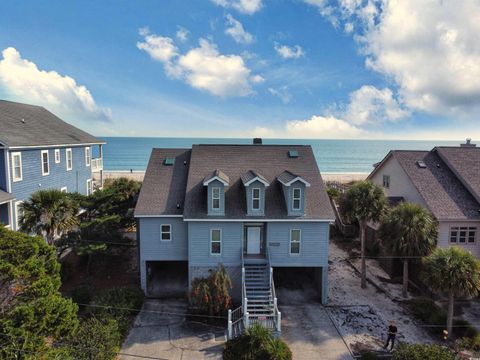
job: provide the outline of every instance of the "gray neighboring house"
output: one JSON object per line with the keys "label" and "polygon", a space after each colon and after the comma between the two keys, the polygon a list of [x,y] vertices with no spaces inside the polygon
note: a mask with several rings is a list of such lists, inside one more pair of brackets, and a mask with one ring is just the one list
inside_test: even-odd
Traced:
{"label": "gray neighboring house", "polygon": [[480,259],[480,241],[479,237],[480,223],[480,149],[469,142],[458,147],[436,147],[430,151],[390,151],[384,159],[379,163],[367,178],[382,187],[388,197],[397,201],[399,199],[420,204],[429,210],[439,222],[439,231],[437,244],[439,247],[458,246],[470,251]]}
{"label": "gray neighboring house", "polygon": [[[184,286],[195,278],[208,275],[208,271],[224,264],[233,281],[233,297],[243,305],[237,312],[243,314],[243,325],[259,320],[274,330],[280,331],[280,315],[277,308],[273,275],[276,268],[283,268],[294,276],[299,269],[308,268],[316,282],[324,304],[327,300],[327,288],[329,225],[335,218],[311,147],[295,145],[284,146],[253,144],[249,145],[195,145],[190,149],[153,149],[135,211],[138,227],[141,285],[147,296],[162,295],[157,292],[171,277],[181,275],[179,264],[184,267]],[[175,275],[168,270],[174,269]]]}

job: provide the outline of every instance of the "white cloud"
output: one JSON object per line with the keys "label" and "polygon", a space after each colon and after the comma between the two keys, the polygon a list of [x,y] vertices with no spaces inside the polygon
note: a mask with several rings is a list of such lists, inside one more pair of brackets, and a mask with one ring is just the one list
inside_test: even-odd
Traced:
{"label": "white cloud", "polygon": [[13,47],[9,47],[2,51],[3,58],[0,62],[0,86],[10,93],[17,97],[19,101],[32,102],[47,107],[53,111],[70,116],[74,116],[80,119],[91,119],[107,121],[111,119],[111,109],[99,107],[90,92],[85,86],[77,84],[76,80],[69,76],[63,76],[55,71],[50,71],[40,70],[36,64],[26,59],[23,59],[20,53]]}
{"label": "white cloud", "polygon": [[393,93],[389,88],[379,89],[373,86],[366,85],[351,93],[349,97],[349,103],[344,115],[345,119],[351,123],[357,125],[378,123],[388,121],[397,121],[410,115],[410,112],[402,106],[398,100],[394,98]]}
{"label": "white cloud", "polygon": [[181,26],[178,26],[178,29],[176,33],[176,36],[179,41],[183,42],[187,41],[188,37],[190,32],[185,28]]}
{"label": "white cloud", "polygon": [[143,33],[144,38],[144,42],[137,43],[137,47],[141,50],[146,51],[152,58],[164,64],[166,74],[172,78],[181,79],[194,88],[207,91],[214,95],[223,97],[236,96],[246,96],[253,93],[252,85],[260,83],[264,81],[263,77],[257,74],[253,75],[241,56],[232,54],[228,55],[221,54],[215,44],[206,39],[199,39],[199,46],[190,50],[184,54],[180,54],[172,39],[148,33]]}
{"label": "white cloud", "polygon": [[227,14],[226,19],[226,25],[228,26],[225,33],[233,38],[237,43],[241,43],[248,44],[253,42],[254,38],[250,33],[246,32],[242,24],[232,16],[229,14]]}
{"label": "white cloud", "polygon": [[290,47],[286,45],[280,45],[276,43],[275,43],[274,47],[276,51],[282,58],[287,59],[297,59],[304,56],[305,55],[303,50],[299,45],[295,45],[291,47]]}
{"label": "white cloud", "polygon": [[212,0],[215,4],[221,6],[225,8],[232,8],[242,13],[249,14],[249,15],[253,14],[261,9],[263,5],[261,0]]}
{"label": "white cloud", "polygon": [[267,89],[272,95],[277,97],[280,98],[283,103],[286,104],[290,102],[292,96],[291,95],[288,90],[288,87],[286,86],[281,86],[281,87],[274,89],[276,88],[271,88],[271,87]]}

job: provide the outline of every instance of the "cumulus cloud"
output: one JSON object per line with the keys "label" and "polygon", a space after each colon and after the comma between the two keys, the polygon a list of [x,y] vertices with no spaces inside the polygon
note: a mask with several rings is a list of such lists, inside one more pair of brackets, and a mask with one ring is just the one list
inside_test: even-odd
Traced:
{"label": "cumulus cloud", "polygon": [[237,43],[241,43],[248,44],[253,42],[254,38],[251,34],[246,31],[241,23],[232,16],[229,13],[226,17],[226,25],[228,26],[225,33],[233,38]]}
{"label": "cumulus cloud", "polygon": [[274,47],[276,51],[282,58],[287,59],[297,59],[304,56],[305,55],[303,50],[299,45],[295,45],[291,47],[290,47],[286,45],[281,45],[277,43],[275,43]]}
{"label": "cumulus cloud", "polygon": [[221,6],[225,8],[232,8],[242,13],[251,15],[258,11],[262,8],[263,4],[262,5],[262,0],[212,0],[215,4]]}
{"label": "cumulus cloud", "polygon": [[291,101],[291,97],[292,97],[288,90],[288,87],[286,86],[282,86],[278,88],[271,88],[271,87],[267,89],[270,94],[279,98],[285,104],[289,103]]}
{"label": "cumulus cloud", "polygon": [[206,39],[200,39],[198,47],[194,48],[183,54],[179,53],[172,39],[148,33],[141,33],[144,37],[144,41],[137,43],[137,47],[141,50],[147,52],[153,59],[163,63],[166,74],[170,77],[176,79],[181,79],[194,88],[207,91],[214,95],[223,97],[236,96],[246,96],[253,93],[252,85],[260,83],[264,81],[263,77],[257,74],[253,75],[241,56],[232,54],[228,55],[221,54],[215,44]]}
{"label": "cumulus cloud", "polygon": [[111,110],[107,108],[103,108],[97,105],[91,93],[85,86],[77,84],[76,80],[69,76],[62,76],[58,72],[42,70],[33,62],[22,58],[21,54],[13,47],[9,47],[2,51],[3,58],[0,61],[0,87],[2,87],[21,101],[30,102],[46,106],[53,111],[83,119],[92,119],[106,121],[111,120]]}
{"label": "cumulus cloud", "polygon": [[176,33],[176,36],[179,41],[184,42],[187,40],[190,32],[185,28],[181,26],[178,26],[178,29]]}

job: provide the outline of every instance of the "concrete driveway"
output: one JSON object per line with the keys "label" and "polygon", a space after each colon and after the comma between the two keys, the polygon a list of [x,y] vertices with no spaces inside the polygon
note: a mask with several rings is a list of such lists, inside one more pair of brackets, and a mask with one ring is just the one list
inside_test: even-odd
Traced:
{"label": "concrete driveway", "polygon": [[119,359],[124,360],[129,360],[142,357],[146,358],[175,360],[222,359],[222,354],[224,339],[225,329],[186,321],[185,316],[187,309],[187,302],[182,299],[147,299],[141,311],[138,315],[122,347]]}

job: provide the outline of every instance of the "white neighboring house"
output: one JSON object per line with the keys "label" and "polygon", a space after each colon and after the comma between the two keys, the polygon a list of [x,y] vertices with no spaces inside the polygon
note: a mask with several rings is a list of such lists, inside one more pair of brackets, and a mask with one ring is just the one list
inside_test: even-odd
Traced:
{"label": "white neighboring house", "polygon": [[457,147],[436,147],[430,151],[412,151],[398,150],[390,151],[380,163],[376,164],[374,169],[367,179],[382,187],[387,197],[394,202],[402,200],[420,204],[429,210],[439,222],[438,246],[445,247],[454,245],[464,248],[480,258],[480,148],[471,143],[467,139],[467,143]]}

